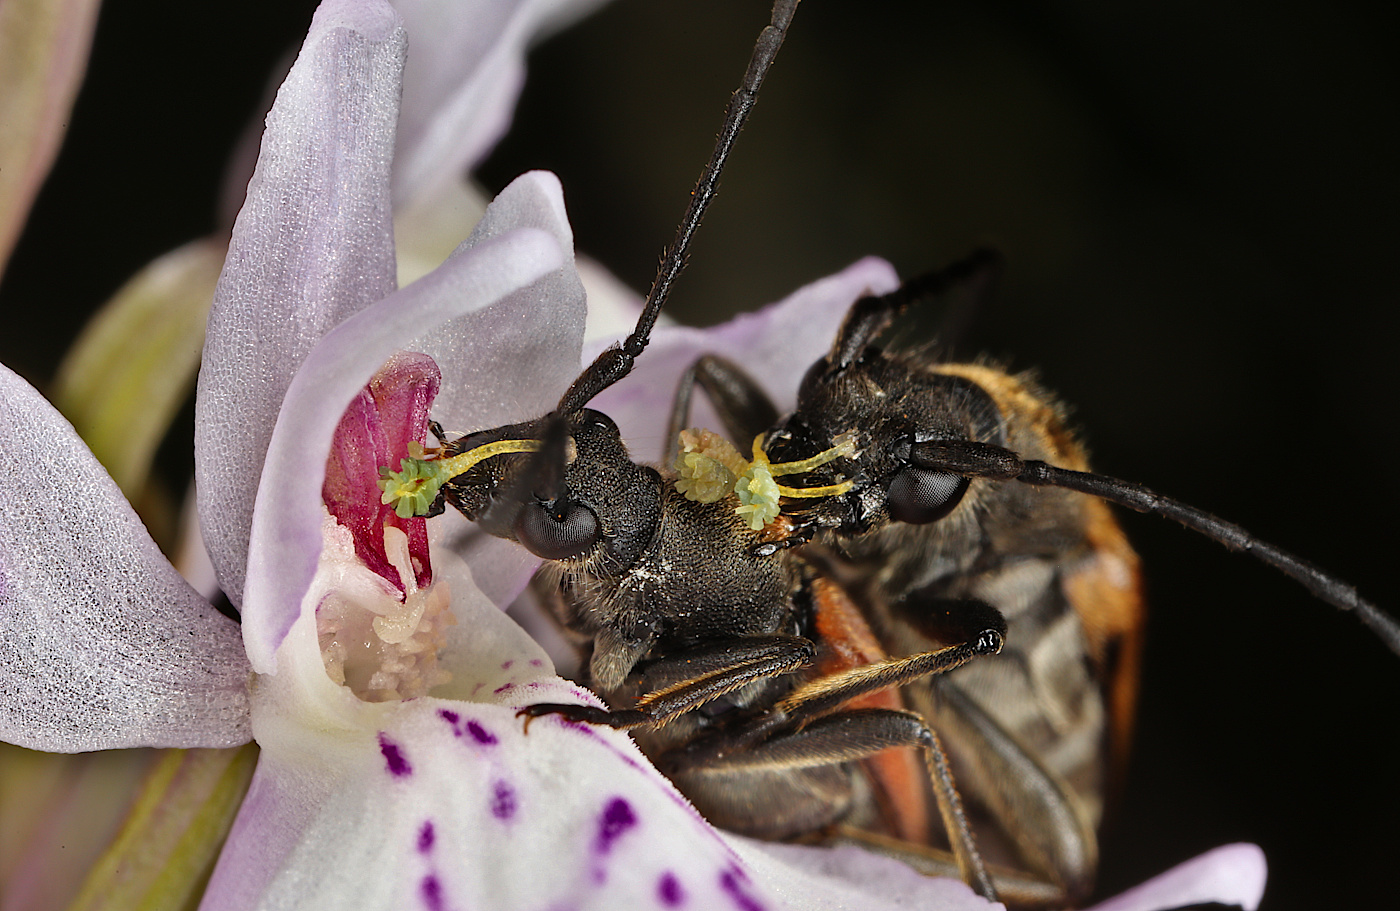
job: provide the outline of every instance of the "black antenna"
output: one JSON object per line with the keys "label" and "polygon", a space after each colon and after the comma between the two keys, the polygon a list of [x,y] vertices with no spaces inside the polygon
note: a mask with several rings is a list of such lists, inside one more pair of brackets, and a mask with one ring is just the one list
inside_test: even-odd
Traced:
{"label": "black antenna", "polygon": [[760,33],[741,84],[731,98],[715,147],[696,185],[674,240],[666,252],[634,331],[621,344],[609,347],[575,380],[558,404],[556,414],[566,416],[576,413],[598,394],[627,375],[648,343],[650,333],[668,296],[673,283],[684,267],[690,243],[717,189],[718,180],[737,137],[752,111],[765,76],[782,44],[799,0],[778,0],[774,3],[770,24]]}
{"label": "black antenna", "polygon": [[1243,528],[1183,502],[1156,493],[1141,485],[1094,473],[1065,469],[1037,460],[1023,460],[1010,451],[997,446],[969,441],[941,440],[916,443],[911,446],[911,459],[921,467],[944,470],[957,474],[1018,481],[1034,486],[1049,486],[1078,491],[1134,510],[1171,519],[1232,549],[1244,552],[1299,582],[1317,598],[1340,609],[1352,611],[1394,652],[1400,655],[1400,624],[1372,603],[1361,597],[1353,586],[1281,548],[1260,539]]}

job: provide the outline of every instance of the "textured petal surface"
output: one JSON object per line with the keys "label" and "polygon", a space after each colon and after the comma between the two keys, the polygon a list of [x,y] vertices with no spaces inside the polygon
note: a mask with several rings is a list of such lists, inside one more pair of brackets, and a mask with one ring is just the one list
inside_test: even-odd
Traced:
{"label": "textured petal surface", "polygon": [[347,405],[396,350],[411,349],[414,336],[457,316],[495,303],[566,264],[566,256],[549,233],[524,227],[491,239],[453,258],[430,275],[351,318],[327,335],[307,358],[288,391],[269,449],[254,514],[243,619],[244,641],[254,669],[263,674],[274,672],[273,653],[300,612],[301,599],[315,573],[321,546],[321,490],[332,434]]}
{"label": "textured petal surface", "polygon": [[396,4],[412,37],[412,52],[404,77],[404,105],[394,182],[396,203],[411,203],[461,176],[479,162],[507,129],[524,77],[524,55],[528,44],[599,6],[603,0],[454,0],[448,4],[434,0],[398,0]]}
{"label": "textured petal surface", "polygon": [[980,898],[961,880],[923,876],[901,862],[852,847],[823,848],[764,842],[732,836],[726,836],[767,888],[786,900],[787,906],[815,911],[859,911],[866,908],[929,909],[933,911],[987,911],[1000,907]]}
{"label": "textured petal surface", "polygon": [[26,382],[0,367],[0,470],[14,487],[0,503],[0,739],[31,748],[63,752],[142,746],[233,746],[248,740],[247,664],[236,624],[221,616],[182,579],[162,555],[113,482],[58,413]]}
{"label": "textured petal surface", "polygon": [[[659,327],[631,375],[596,398],[592,406],[610,415],[617,422],[636,459],[647,461],[658,459],[665,448],[663,437],[672,401],[681,374],[702,354],[716,353],[739,363],[770,393],[781,412],[793,407],[799,382],[808,366],[828,351],[849,306],[862,295],[886,293],[898,286],[898,277],[887,261],[866,257],[838,273],[805,286],[782,301],[754,313],[742,314],[728,322],[706,330],[679,326]],[[691,425],[721,430],[703,395],[695,396]],[[605,345],[593,342],[584,353],[588,359]]]}
{"label": "textured petal surface", "polygon": [[1264,890],[1267,868],[1263,852],[1255,845],[1242,843],[1223,846],[1184,863],[1091,909],[1091,911],[1161,911],[1199,904],[1218,903],[1223,906],[1239,906],[1248,911],[1258,908]]}
{"label": "textured petal surface", "polygon": [[236,605],[242,603],[247,542],[256,489],[274,420],[291,379],[313,345],[334,325],[394,290],[395,265],[388,189],[406,38],[395,11],[381,0],[328,0],[317,11],[303,49],[269,113],[258,164],[235,227],[211,313],[196,406],[196,471],[202,530],[222,584]]}
{"label": "textured petal surface", "polygon": [[573,238],[557,176],[543,171],[522,174],[498,195],[468,239],[452,255],[459,257],[503,234],[521,228],[534,228],[550,233],[569,261],[539,282],[507,296],[487,309],[469,312],[419,335],[411,347],[432,356],[443,373],[442,389],[433,407],[433,416],[449,430],[470,431],[538,417],[552,409],[580,369],[580,354],[587,308],[583,285],[573,264]]}

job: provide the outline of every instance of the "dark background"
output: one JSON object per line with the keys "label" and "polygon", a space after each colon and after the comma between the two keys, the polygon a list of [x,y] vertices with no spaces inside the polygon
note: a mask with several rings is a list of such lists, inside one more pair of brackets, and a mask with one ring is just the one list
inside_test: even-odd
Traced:
{"label": "dark background", "polygon": [[[1208,508],[1336,572],[1393,612],[1400,610],[1390,572],[1400,481],[1390,462],[1400,435],[1393,386],[1400,278],[1400,78],[1393,7],[1379,3],[991,4],[983,2],[835,3],[804,3],[674,299],[674,316],[704,324],[772,300],[869,252],[889,257],[904,275],[941,265],[983,241],[998,244],[1010,263],[997,298],[976,324],[968,347],[1035,369],[1072,406],[1099,468]],[[1400,837],[1399,661],[1361,627],[1271,571],[1157,519],[1123,518],[1145,561],[1152,610],[1137,750],[1122,811],[1103,844],[1102,889],[1111,893],[1220,843],[1248,839],[1264,846],[1272,868],[1265,909],[1387,906]],[[215,228],[217,187],[230,148],[256,110],[273,63],[304,34],[311,3],[246,3],[235,18],[164,0],[111,0],[104,8],[89,76],[61,156],[0,287],[0,358],[42,384],[88,313],[149,259]],[[481,172],[494,191],[525,167],[549,167],[561,173],[580,247],[643,289],[680,214],[766,12],[765,0],[623,0],[538,49],[515,131]],[[166,447],[179,471],[189,450]]]}

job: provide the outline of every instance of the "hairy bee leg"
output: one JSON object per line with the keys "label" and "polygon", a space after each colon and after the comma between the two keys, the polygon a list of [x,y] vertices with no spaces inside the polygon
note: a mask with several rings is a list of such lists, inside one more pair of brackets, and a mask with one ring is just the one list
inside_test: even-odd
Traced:
{"label": "hairy bee leg", "polygon": [[830,713],[846,703],[865,694],[905,685],[926,677],[946,673],[979,656],[995,654],[1003,647],[1006,625],[999,612],[987,605],[981,605],[986,609],[985,622],[962,643],[933,651],[854,667],[815,679],[800,687],[779,703],[771,714],[769,724],[798,723]]}
{"label": "hairy bee leg", "polygon": [[[643,696],[634,709],[612,711],[584,705],[542,703],[523,707],[517,714],[529,718],[552,714],[561,716],[570,721],[628,728],[643,725],[661,726],[677,717],[756,680],[784,675],[810,664],[815,654],[815,646],[810,641],[796,637],[771,636],[758,639],[726,640],[731,656],[729,664],[701,676],[679,682],[669,687]],[[669,661],[684,662],[686,652],[669,655]],[[702,660],[719,644],[712,643],[700,656]]]}
{"label": "hairy bee leg", "polygon": [[917,705],[959,748],[960,775],[1003,832],[1012,840],[1027,867],[1053,884],[1067,902],[1075,902],[1089,894],[1098,860],[1096,831],[1089,815],[1066,783],[1029,753],[951,680],[939,680],[927,705]]}
{"label": "hairy bee leg", "polygon": [[823,716],[801,727],[781,730],[758,742],[719,737],[703,757],[697,752],[683,750],[661,757],[661,767],[672,773],[689,769],[723,771],[771,770],[776,771],[831,765],[865,759],[892,747],[921,747],[941,815],[963,879],[985,898],[996,901],[996,893],[977,849],[939,738],[918,714],[890,709],[856,709]]}
{"label": "hairy bee leg", "polygon": [[[832,846],[850,845],[899,860],[922,874],[929,876],[956,877],[960,875],[955,856],[947,850],[910,842],[846,825],[836,825],[819,843]],[[1063,907],[1068,899],[1058,886],[1020,871],[988,863],[986,869],[1000,900],[1018,908],[1040,908]]]}
{"label": "hairy bee leg", "polygon": [[762,636],[733,637],[705,643],[655,659],[649,659],[639,663],[636,669],[641,673],[643,694],[638,701],[648,702],[678,686],[731,670],[737,665],[771,657],[810,654],[813,646],[810,640],[797,636],[774,634]]}
{"label": "hairy bee leg", "polygon": [[[950,679],[936,680],[932,696],[915,694],[915,706],[955,743],[962,748],[958,753],[965,784],[980,797],[1000,829],[1012,839],[1026,864],[1038,874],[1051,879],[1069,901],[1081,898],[1088,892],[1097,863],[1097,842],[1093,820],[1061,778],[1043,765]],[[899,616],[926,635],[936,639],[965,638],[969,624],[975,628],[985,622],[979,619],[996,610],[982,601],[933,598],[914,592],[893,606]]]}
{"label": "hairy bee leg", "polygon": [[759,384],[738,365],[717,355],[705,355],[695,361],[683,374],[677,387],[670,415],[662,465],[673,465],[678,452],[680,432],[690,427],[690,409],[694,390],[697,385],[705,391],[720,418],[725,431],[731,439],[740,443],[747,443],[776,424],[779,416],[776,407]]}

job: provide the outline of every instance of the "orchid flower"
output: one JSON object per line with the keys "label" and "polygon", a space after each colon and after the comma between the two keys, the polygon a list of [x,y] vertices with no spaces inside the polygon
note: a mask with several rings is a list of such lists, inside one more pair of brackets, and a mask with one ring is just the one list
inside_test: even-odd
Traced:
{"label": "orchid flower", "polygon": [[[544,413],[578,371],[586,312],[560,186],[550,174],[526,174],[501,193],[471,236],[427,277],[396,290],[390,181],[407,34],[397,14],[379,0],[326,0],[274,106],[211,312],[197,402],[199,507],[205,539],[223,587],[241,608],[242,628],[218,614],[162,557],[119,491],[66,423],[37,392],[8,370],[0,371],[0,456],[14,491],[0,508],[0,738],[39,750],[72,751],[138,746],[233,746],[255,737],[262,750],[252,784],[204,897],[203,907],[764,908],[987,908],[960,882],[922,877],[892,860],[861,852],[763,844],[719,832],[703,820],[621,732],[538,718],[526,733],[515,711],[530,702],[595,702],[593,695],[554,675],[548,655],[498,608],[521,589],[532,562],[506,542],[476,543],[464,519],[394,520],[378,500],[377,469],[423,441],[428,413],[451,427],[474,430]],[[844,310],[859,295],[893,286],[888,265],[867,259],[764,312],[706,336],[660,329],[654,345],[683,353],[718,340],[770,361],[777,395],[824,346]],[[1215,900],[1255,906],[1263,879],[1257,849],[1239,845],[1210,854],[1116,901],[1115,911]],[[635,440],[656,432],[620,386],[609,397]]]}

